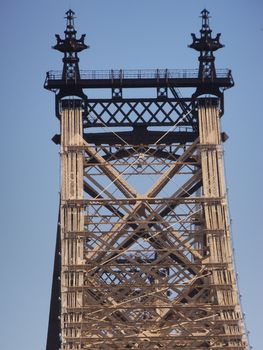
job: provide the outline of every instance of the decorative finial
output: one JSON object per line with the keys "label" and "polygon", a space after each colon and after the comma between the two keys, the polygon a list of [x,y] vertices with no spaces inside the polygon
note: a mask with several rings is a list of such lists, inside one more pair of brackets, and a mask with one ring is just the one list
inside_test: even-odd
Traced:
{"label": "decorative finial", "polygon": [[76,53],[83,51],[89,47],[84,43],[85,35],[84,33],[78,40],[76,36],[77,31],[75,30],[74,23],[75,13],[71,9],[66,12],[66,23],[65,38],[61,39],[60,35],[56,34],[57,44],[53,48],[63,53],[64,53],[63,64],[63,70],[62,79],[65,80],[74,79],[76,82],[79,78],[79,69],[78,65],[79,59]]}
{"label": "decorative finial", "polygon": [[67,37],[67,34],[71,33],[75,35],[76,33],[74,26],[74,18],[76,18],[75,16],[75,12],[70,9],[66,13],[67,24],[65,34]]}
{"label": "decorative finial", "polygon": [[61,52],[65,53],[69,52],[73,53],[74,52],[76,53],[88,48],[90,46],[88,46],[84,43],[85,35],[84,33],[80,38],[81,39],[76,39],[76,35],[77,31],[75,30],[74,23],[75,14],[73,10],[68,10],[66,13],[66,17],[65,17],[67,21],[66,26],[66,30],[64,31],[65,35],[65,39],[61,39],[60,35],[56,34],[57,42],[57,43],[53,48]]}
{"label": "decorative finial", "polygon": [[206,32],[204,31],[210,31],[211,33],[211,30],[209,26],[209,20],[210,16],[209,15],[209,11],[205,9],[202,12],[201,10],[202,26],[201,33],[202,31]]}
{"label": "decorative finial", "polygon": [[198,38],[192,33],[191,35],[193,39],[193,43],[189,47],[194,49],[200,53],[199,60],[200,63],[199,68],[199,78],[203,81],[209,81],[207,80],[213,81],[216,77],[216,72],[214,63],[215,59],[213,52],[225,46],[220,43],[220,38],[221,34],[219,32],[214,39],[211,35],[212,31],[209,24],[209,12],[205,8],[201,13],[202,22],[202,26],[200,32],[200,37]]}
{"label": "decorative finial", "polygon": [[66,28],[64,32],[64,37],[65,38],[61,39],[60,35],[56,34],[57,43],[53,48],[63,53],[64,55],[63,60],[63,68],[61,80],[61,85],[56,95],[56,109],[58,117],[59,115],[59,103],[60,99],[66,96],[77,96],[84,100],[88,97],[84,93],[80,83],[81,82],[78,53],[90,47],[84,43],[85,35],[84,33],[80,38],[76,37],[77,32],[74,25],[75,13],[70,8],[66,13],[65,20],[66,18]]}

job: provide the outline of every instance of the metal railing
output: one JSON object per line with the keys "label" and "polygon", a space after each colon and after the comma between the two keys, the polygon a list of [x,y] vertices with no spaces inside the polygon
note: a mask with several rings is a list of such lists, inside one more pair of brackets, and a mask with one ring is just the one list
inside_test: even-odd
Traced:
{"label": "metal railing", "polygon": [[[198,78],[198,69],[174,69],[170,70],[166,69],[161,69],[129,70],[125,70],[119,69],[121,70],[80,70],[80,78],[83,80],[106,80],[143,79],[189,79]],[[47,74],[47,79],[52,80],[62,80],[62,71],[48,71]],[[216,70],[216,74],[217,78],[231,78],[231,71],[228,69],[220,69]]]}

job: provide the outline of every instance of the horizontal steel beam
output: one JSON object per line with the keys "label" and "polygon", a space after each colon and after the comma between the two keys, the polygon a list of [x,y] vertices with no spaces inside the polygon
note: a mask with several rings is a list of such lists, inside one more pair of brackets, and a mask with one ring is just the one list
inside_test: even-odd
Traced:
{"label": "horizontal steel beam", "polygon": [[[144,196],[136,198],[129,198],[107,199],[102,198],[80,199],[69,199],[63,203],[62,207],[83,207],[91,205],[89,204],[95,205],[95,204],[99,205],[103,204],[112,205],[120,203],[125,204],[134,204],[140,202],[147,202],[153,204],[161,204],[165,203],[173,205],[174,204],[181,204],[188,203],[186,204],[194,203],[192,204],[199,203],[217,204],[226,198],[222,197],[186,197],[186,196],[170,198],[158,198],[142,197]],[[197,188],[193,189],[196,191],[200,186],[199,182]]]}
{"label": "horizontal steel beam", "polygon": [[[179,143],[187,143],[194,142],[198,136],[198,132],[187,132],[181,131],[175,132],[173,131],[168,133],[164,131],[149,131],[143,127],[141,131],[139,130],[128,132],[120,132],[114,133],[110,132],[100,133],[84,133],[83,137],[85,141],[91,144],[99,145],[103,144],[114,145],[119,144],[123,145],[126,144],[134,145],[145,144],[154,144],[161,139],[160,143],[168,145]],[[60,134],[56,134],[52,139],[55,144],[60,144],[61,138]]]}

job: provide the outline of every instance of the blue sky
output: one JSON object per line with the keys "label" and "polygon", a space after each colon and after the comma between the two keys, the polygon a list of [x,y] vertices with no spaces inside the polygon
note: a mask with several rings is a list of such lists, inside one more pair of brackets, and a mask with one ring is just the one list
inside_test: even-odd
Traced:
{"label": "blue sky", "polygon": [[263,118],[262,114],[263,50],[263,2],[259,0],[131,0],[81,0],[61,1],[55,0],[35,1],[2,0],[0,27],[2,47],[0,59],[1,65],[0,103],[1,133],[1,165],[0,180],[1,192],[0,279],[1,283],[0,306],[0,348],[7,350],[25,349],[30,350],[45,349],[58,207],[59,177],[59,164],[58,147],[50,141],[53,135],[59,131],[59,125],[54,113],[54,96],[42,88],[47,70],[62,68],[61,55],[50,47],[55,44],[55,33],[62,34],[65,28],[64,14],[70,7],[77,13],[76,26],[79,34],[87,33],[87,41],[91,48],[80,55],[81,69],[140,68],[198,68],[197,54],[186,46],[191,43],[191,32],[198,33],[200,28],[200,11],[205,7],[210,11],[213,33],[222,32],[222,43],[227,46],[216,54],[216,68],[231,68],[236,86],[225,93],[225,114],[223,118],[223,129],[230,137],[225,146],[225,158],[234,244],[240,291],[251,345],[258,350],[263,349],[262,330],[263,319],[262,292],[262,218],[263,214],[262,195],[262,140]]}

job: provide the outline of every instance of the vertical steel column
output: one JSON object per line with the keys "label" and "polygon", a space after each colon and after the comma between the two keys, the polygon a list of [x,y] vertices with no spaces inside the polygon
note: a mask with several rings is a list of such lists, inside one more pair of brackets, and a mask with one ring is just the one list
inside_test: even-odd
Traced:
{"label": "vertical steel column", "polygon": [[60,228],[61,242],[61,325],[62,349],[71,349],[64,340],[69,336],[77,337],[82,336],[79,327],[69,327],[64,325],[70,323],[81,322],[82,318],[81,313],[69,311],[69,308],[83,307],[83,294],[82,290],[83,282],[83,269],[80,269],[84,263],[83,253],[84,247],[84,243],[83,238],[78,237],[78,232],[84,231],[84,212],[82,206],[71,206],[69,201],[83,199],[83,152],[78,147],[83,145],[83,126],[81,100],[76,100],[63,100],[61,104],[61,206],[60,208],[61,222]]}
{"label": "vertical steel column", "polygon": [[[204,204],[204,229],[206,233],[206,242],[208,249],[208,255],[207,260],[211,264],[219,266],[212,271],[209,279],[209,283],[215,286],[213,297],[221,308],[217,312],[215,307],[215,312],[222,323],[222,328],[221,332],[227,335],[240,334],[245,335],[234,339],[229,339],[228,343],[224,340],[216,342],[217,346],[240,347],[240,348],[248,346],[246,342],[244,326],[240,309],[235,271],[231,243],[229,215],[224,174],[223,150],[221,144],[220,120],[219,117],[220,113],[217,105],[217,101],[208,98],[199,100],[198,110],[200,137],[200,150],[202,170],[203,188],[203,196],[210,200]],[[228,284],[231,288],[225,288]]]}

